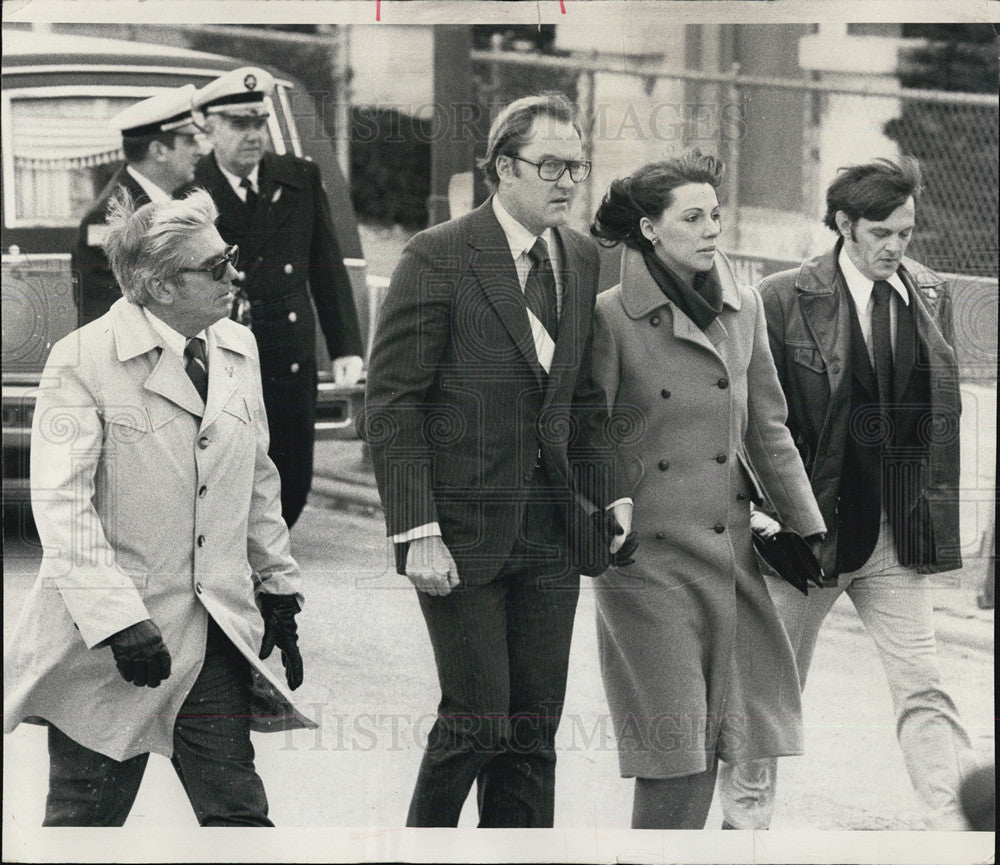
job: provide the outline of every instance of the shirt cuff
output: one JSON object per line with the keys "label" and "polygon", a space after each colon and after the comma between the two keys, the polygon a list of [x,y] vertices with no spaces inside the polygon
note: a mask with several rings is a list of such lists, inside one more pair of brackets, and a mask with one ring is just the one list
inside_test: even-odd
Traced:
{"label": "shirt cuff", "polygon": [[633,505],[633,499],[630,497],[624,497],[616,500],[605,507],[605,511],[613,509],[616,505],[623,504]]}
{"label": "shirt cuff", "polygon": [[441,531],[438,522],[434,522],[422,525],[398,534],[389,536],[389,540],[395,543],[404,543],[426,537],[441,536]]}

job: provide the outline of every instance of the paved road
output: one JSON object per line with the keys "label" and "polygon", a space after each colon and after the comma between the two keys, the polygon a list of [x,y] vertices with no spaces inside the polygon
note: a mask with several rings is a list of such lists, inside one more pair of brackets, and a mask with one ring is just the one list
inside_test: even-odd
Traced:
{"label": "paved road", "polygon": [[[293,548],[306,576],[307,605],[300,618],[306,677],[301,693],[323,722],[322,730],[255,736],[259,768],[266,784],[275,823],[288,827],[394,827],[402,825],[423,742],[433,718],[437,689],[430,648],[413,592],[392,572],[380,519],[309,507],[293,534]],[[774,829],[918,829],[919,813],[894,737],[894,726],[884,678],[871,645],[852,610],[845,608],[833,616],[818,650],[805,699],[808,754],[785,760]],[[631,785],[618,777],[615,748],[597,667],[593,595],[584,588],[576,621],[565,718],[559,734],[560,759],[556,812],[557,827],[627,828],[630,815]],[[977,748],[985,755],[994,753],[992,653],[948,643],[940,648],[943,671]],[[4,739],[4,825],[38,826],[43,810],[46,761],[43,730],[25,725]],[[195,826],[189,807],[166,759],[152,758],[129,826]],[[8,636],[37,566],[38,547],[9,537],[5,546],[4,634]],[[475,826],[474,807],[470,800],[461,825]],[[718,826],[719,816],[714,810],[709,825]]]}

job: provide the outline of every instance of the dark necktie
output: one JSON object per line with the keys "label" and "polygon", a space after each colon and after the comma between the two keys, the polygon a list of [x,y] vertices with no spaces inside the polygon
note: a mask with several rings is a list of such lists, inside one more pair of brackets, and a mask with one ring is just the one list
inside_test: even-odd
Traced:
{"label": "dark necktie", "polygon": [[187,373],[203,401],[207,401],[208,383],[207,360],[203,340],[197,336],[188,340],[184,350],[184,355],[186,360],[185,367]]}
{"label": "dark necktie", "polygon": [[532,264],[525,285],[525,298],[527,307],[543,325],[554,342],[558,331],[558,317],[556,295],[556,284],[551,262],[545,241],[540,236],[535,242],[528,254]]}
{"label": "dark necktie", "polygon": [[245,202],[247,208],[251,213],[256,212],[258,200],[258,195],[254,190],[253,185],[248,178],[243,178],[240,183],[241,188],[245,190],[246,195]]}
{"label": "dark necktie", "polygon": [[890,406],[893,401],[893,354],[892,349],[890,307],[892,299],[892,289],[888,282],[880,280],[874,283],[873,292],[872,323],[871,336],[874,365],[880,400],[883,406]]}

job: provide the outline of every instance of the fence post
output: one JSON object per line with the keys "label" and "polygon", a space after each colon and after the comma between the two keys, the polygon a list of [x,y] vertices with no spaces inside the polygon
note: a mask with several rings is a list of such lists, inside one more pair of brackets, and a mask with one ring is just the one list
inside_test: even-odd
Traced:
{"label": "fence post", "polygon": [[742,114],[739,93],[739,82],[740,66],[738,62],[733,62],[725,86],[725,98],[723,108],[729,105],[735,106],[737,123],[734,129],[730,129],[726,137],[726,190],[727,200],[726,205],[731,214],[732,235],[730,241],[734,249],[740,249],[739,179],[740,138],[742,133]]}
{"label": "fence post", "polygon": [[[594,126],[596,118],[596,74],[593,68],[586,67],[583,71],[582,76],[584,84],[580,108],[580,117],[583,127],[584,134],[582,143],[583,147],[583,160],[593,162],[594,144]],[[592,177],[588,177],[581,191],[582,206],[585,217],[588,223],[594,212],[594,198]],[[591,61],[596,64],[597,58],[597,51],[593,50],[591,54]]]}

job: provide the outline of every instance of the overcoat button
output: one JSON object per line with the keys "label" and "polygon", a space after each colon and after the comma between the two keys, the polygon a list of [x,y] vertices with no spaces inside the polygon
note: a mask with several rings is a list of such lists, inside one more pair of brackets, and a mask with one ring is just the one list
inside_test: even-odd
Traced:
{"label": "overcoat button", "polygon": [[198,441],[198,447],[203,450],[207,448],[209,444],[209,438],[206,436],[201,436]]}
{"label": "overcoat button", "polygon": [[650,320],[651,325],[655,327],[659,325],[661,320],[659,316],[653,315]]}
{"label": "overcoat button", "polygon": [[661,396],[665,399],[670,397],[671,395],[671,391],[665,388],[661,390]]}
{"label": "overcoat button", "polygon": [[666,460],[661,460],[658,465],[659,469],[662,471],[666,471],[669,467],[669,462]]}
{"label": "overcoat button", "polygon": [[207,493],[207,486],[203,485],[202,485],[198,491],[198,495],[200,498],[204,498]]}
{"label": "overcoat button", "polygon": [[197,545],[199,548],[204,546],[205,544],[205,536],[203,535],[199,535],[197,539]]}
{"label": "overcoat button", "polygon": [[290,367],[290,370],[293,374],[298,372],[300,368],[300,367],[299,363],[295,362],[293,362]]}
{"label": "overcoat button", "polygon": [[258,255],[255,260],[254,262],[255,264],[259,264],[263,262],[263,257],[259,255]]}
{"label": "overcoat button", "polygon": [[657,532],[654,537],[658,540],[664,540],[666,537],[665,533],[661,532]]}
{"label": "overcoat button", "polygon": [[291,323],[295,323],[297,320],[297,313],[294,311],[290,311],[288,314],[288,319]]}
{"label": "overcoat button", "polygon": [[292,274],[293,270],[293,267],[291,263],[286,263],[284,266],[284,272],[287,276],[287,274]]}
{"label": "overcoat button", "polygon": [[721,389],[725,389],[729,387],[729,383],[728,379],[724,378],[720,378],[717,383],[718,387]]}
{"label": "overcoat button", "polygon": [[717,523],[714,527],[714,531],[718,534],[722,534],[725,530],[725,525],[721,523]]}
{"label": "overcoat button", "polygon": [[835,365],[831,367],[832,374],[836,375],[840,374],[841,369],[839,365]]}
{"label": "overcoat button", "polygon": [[723,464],[727,462],[727,455],[723,454],[719,454],[715,458],[718,464]]}
{"label": "overcoat button", "polygon": [[741,501],[741,502],[746,500],[746,495],[742,493],[737,493],[736,498],[737,501]]}

